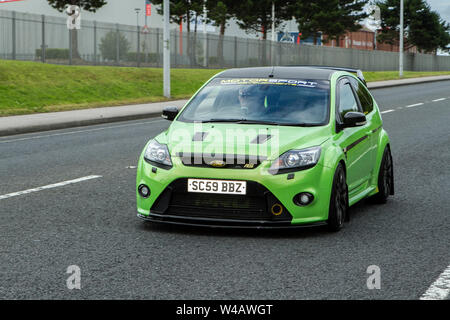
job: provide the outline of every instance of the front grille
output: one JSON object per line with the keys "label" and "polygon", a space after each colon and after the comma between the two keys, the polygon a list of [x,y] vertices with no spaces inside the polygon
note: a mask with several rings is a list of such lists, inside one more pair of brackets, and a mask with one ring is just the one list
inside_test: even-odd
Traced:
{"label": "front grille", "polygon": [[275,216],[270,213],[270,209],[274,204],[279,202],[265,187],[255,182],[247,181],[247,195],[208,194],[204,193],[187,193],[187,179],[178,179],[169,185],[169,186],[160,196],[152,207],[151,212],[172,216],[195,217],[244,220],[289,220],[292,218],[285,207],[281,216]]}
{"label": "front grille", "polygon": [[[230,155],[224,154],[216,155],[214,154],[210,155],[204,154],[178,153],[177,155],[181,158],[182,162],[185,166],[198,167],[205,167],[225,169],[252,169],[256,168],[260,165],[262,161],[266,160],[266,157],[259,156],[239,155]],[[224,163],[220,166],[213,165],[213,164],[219,162]]]}

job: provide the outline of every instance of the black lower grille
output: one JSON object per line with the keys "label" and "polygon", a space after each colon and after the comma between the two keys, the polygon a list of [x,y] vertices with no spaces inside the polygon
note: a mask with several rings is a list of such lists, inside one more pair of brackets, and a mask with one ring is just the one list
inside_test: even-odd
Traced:
{"label": "black lower grille", "polygon": [[265,206],[263,205],[258,197],[250,197],[246,198],[245,196],[237,195],[208,194],[196,193],[198,194],[178,193],[174,193],[171,203],[172,206],[177,204],[182,205],[188,204],[192,206],[199,207],[204,207],[218,209],[218,208],[231,209],[242,209],[258,211],[263,210]]}
{"label": "black lower grille", "polygon": [[283,206],[283,214],[276,216],[270,213],[270,209],[274,204],[280,202],[266,188],[255,182],[247,181],[247,195],[241,195],[214,194],[198,193],[187,193],[187,179],[178,179],[171,184],[155,203],[151,209],[151,212],[173,216],[216,218],[251,220],[290,220],[291,216]]}
{"label": "black lower grille", "polygon": [[231,195],[201,194],[174,193],[168,209],[167,214],[175,215],[179,214],[193,216],[214,218],[212,217],[225,218],[260,219],[265,216],[266,210],[265,203],[261,201],[261,199],[254,197],[245,198],[245,196]]}

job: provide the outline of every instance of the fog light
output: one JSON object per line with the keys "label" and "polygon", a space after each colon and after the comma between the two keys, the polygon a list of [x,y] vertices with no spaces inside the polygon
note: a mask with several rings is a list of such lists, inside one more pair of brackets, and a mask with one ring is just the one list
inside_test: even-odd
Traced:
{"label": "fog light", "polygon": [[303,192],[296,195],[293,200],[296,205],[301,206],[305,206],[310,204],[314,200],[314,196],[310,193],[306,192]]}
{"label": "fog light", "polygon": [[146,187],[148,186],[142,184],[142,185],[139,186],[138,189],[139,194],[144,198],[148,198],[150,195],[150,191],[149,187]]}
{"label": "fog light", "polygon": [[276,216],[277,216],[281,215],[283,211],[283,207],[279,204],[274,204],[271,209],[271,213]]}

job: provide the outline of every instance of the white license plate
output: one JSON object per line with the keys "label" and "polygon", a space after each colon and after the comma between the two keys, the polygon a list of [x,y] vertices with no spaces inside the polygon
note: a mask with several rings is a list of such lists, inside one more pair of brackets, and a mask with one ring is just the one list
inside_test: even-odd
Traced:
{"label": "white license plate", "polygon": [[188,179],[188,192],[206,193],[225,194],[231,194],[246,195],[246,181],[217,180],[203,179]]}

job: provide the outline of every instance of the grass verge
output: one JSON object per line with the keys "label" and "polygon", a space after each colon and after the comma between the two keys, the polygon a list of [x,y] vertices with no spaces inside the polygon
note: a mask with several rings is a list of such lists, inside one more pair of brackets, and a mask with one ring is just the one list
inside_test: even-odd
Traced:
{"label": "grass verge", "polygon": [[[398,71],[378,71],[374,72],[363,72],[367,82],[381,81],[388,80],[395,80],[400,79]],[[403,79],[408,78],[415,78],[431,76],[450,75],[450,71],[434,72],[419,72],[405,71],[404,74]]]}
{"label": "grass verge", "polygon": [[[71,110],[89,108],[164,101],[168,100],[163,96],[162,69],[150,68],[135,68],[51,65],[33,62],[25,62],[0,60],[0,116]],[[207,80],[220,71],[208,69],[173,69],[171,73],[172,100],[188,98]]]}

